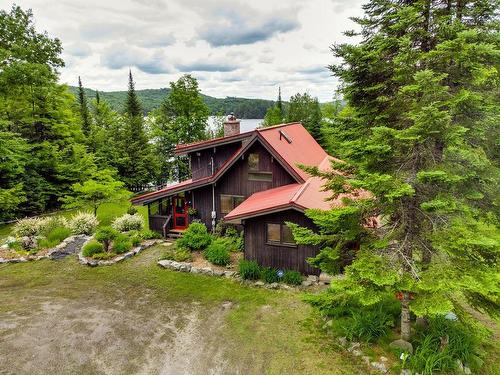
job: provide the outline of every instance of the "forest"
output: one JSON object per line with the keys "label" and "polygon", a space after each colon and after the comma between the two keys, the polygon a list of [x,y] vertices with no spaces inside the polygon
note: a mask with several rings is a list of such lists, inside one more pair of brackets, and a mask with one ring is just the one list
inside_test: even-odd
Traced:
{"label": "forest", "polygon": [[[240,117],[264,117],[263,127],[298,120],[335,159],[332,173],[302,165],[309,174],[322,177],[332,199],[343,196],[343,206],[326,211],[309,210],[305,213],[320,228],[316,231],[288,223],[298,244],[318,245],[320,253],[308,262],[330,275],[340,275],[325,292],[304,297],[328,323],[323,327],[337,338],[384,344],[393,337],[390,348],[401,356],[402,368],[411,368],[412,373],[449,373],[466,368],[478,373],[488,354],[485,348],[492,336],[478,317],[489,317],[497,323],[500,311],[500,243],[499,218],[500,29],[497,0],[399,1],[368,0],[363,7],[364,15],[354,19],[359,31],[345,31],[353,43],[332,43],[332,63],[327,69],[342,82],[336,92],[332,86],[333,101],[322,105],[308,93],[296,93],[284,102],[278,86],[276,102],[236,98],[216,99],[201,94],[196,77],[188,73],[160,90],[135,90],[133,70],[128,72],[128,91],[110,93],[85,90],[85,76],[74,78],[80,85],[69,88],[59,82],[59,74],[64,65],[60,40],[36,29],[32,12],[17,6],[0,13],[0,220],[5,221],[77,206],[83,201],[129,197],[130,193],[190,177],[187,159],[173,155],[174,146],[220,136],[222,128],[209,129],[208,116],[233,111]],[[366,199],[354,199],[362,189],[370,193]]]}

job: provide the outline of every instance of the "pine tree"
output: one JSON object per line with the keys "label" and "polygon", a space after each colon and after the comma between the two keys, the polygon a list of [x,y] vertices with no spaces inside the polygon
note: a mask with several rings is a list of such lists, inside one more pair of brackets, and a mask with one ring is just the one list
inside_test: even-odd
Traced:
{"label": "pine tree", "polygon": [[286,117],[286,122],[293,122],[297,121],[301,122],[304,126],[320,145],[324,146],[322,130],[322,120],[321,109],[317,98],[312,98],[309,94],[305,93],[303,94],[297,93],[291,97]]}
{"label": "pine tree", "polygon": [[281,121],[283,120],[285,116],[284,115],[284,110],[281,95],[281,87],[279,86],[278,98],[277,101],[276,106],[279,112],[279,115],[281,119]]}
{"label": "pine tree", "polygon": [[[355,196],[362,188],[372,193],[371,197],[363,199],[345,199],[345,206],[328,212],[311,211],[307,214],[323,229],[317,234],[294,226],[298,242],[324,244],[320,257],[331,266],[347,248],[348,239],[353,239],[360,244],[353,263],[345,268],[345,278],[333,283],[323,306],[331,306],[351,300],[367,305],[377,304],[386,295],[401,294],[401,338],[408,341],[411,333],[410,311],[419,316],[434,316],[454,310],[458,314],[464,314],[460,296],[464,296],[471,307],[494,314],[499,312],[498,260],[499,252],[498,209],[494,201],[498,195],[498,159],[489,137],[499,132],[495,128],[498,118],[499,49],[494,21],[495,1],[371,1],[364,7],[366,16],[355,20],[362,26],[360,45],[334,45],[334,55],[344,61],[330,69],[343,81],[342,92],[349,105],[342,119],[336,123],[338,154],[346,162],[333,164],[343,174],[323,173],[313,169],[308,171],[326,178],[333,197],[347,193]],[[375,219],[379,222],[376,229],[366,224]]]}
{"label": "pine tree", "polygon": [[158,165],[157,158],[150,143],[144,127],[143,111],[135,90],[134,83],[131,71],[129,71],[129,77],[128,90],[123,119],[123,136],[120,142],[120,152],[123,156],[119,168],[119,173],[122,179],[129,188],[139,187],[154,181],[157,175]]}
{"label": "pine tree", "polygon": [[80,76],[78,78],[78,98],[80,115],[81,123],[82,130],[85,136],[89,136],[91,129],[91,121],[89,113],[87,100]]}

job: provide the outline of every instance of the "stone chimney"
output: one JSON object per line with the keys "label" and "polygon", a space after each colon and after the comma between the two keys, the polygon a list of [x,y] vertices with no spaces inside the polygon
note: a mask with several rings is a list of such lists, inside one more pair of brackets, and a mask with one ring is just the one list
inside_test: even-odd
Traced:
{"label": "stone chimney", "polygon": [[240,134],[240,120],[237,119],[234,115],[234,113],[231,113],[227,118],[225,122],[224,123],[224,137]]}

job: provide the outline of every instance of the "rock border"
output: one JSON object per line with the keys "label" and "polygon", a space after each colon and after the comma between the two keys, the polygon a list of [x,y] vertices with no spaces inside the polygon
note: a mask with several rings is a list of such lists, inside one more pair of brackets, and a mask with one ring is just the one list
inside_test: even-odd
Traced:
{"label": "rock border", "polygon": [[13,263],[20,263],[44,259],[51,259],[53,260],[61,258],[59,255],[68,255],[71,253],[66,253],[65,251],[68,246],[69,245],[79,240],[84,240],[84,243],[88,242],[88,239],[92,237],[85,235],[74,235],[68,237],[55,247],[48,250],[46,254],[42,255],[30,255],[24,256],[17,258],[0,258],[0,264]]}
{"label": "rock border", "polygon": [[101,266],[107,266],[115,264],[129,258],[154,245],[165,241],[161,239],[147,240],[142,243],[139,246],[135,247],[127,253],[121,254],[112,259],[106,260],[96,260],[91,258],[87,258],[83,256],[82,251],[83,247],[94,238],[90,237],[82,246],[78,254],[78,260],[80,264],[85,265],[92,267]]}
{"label": "rock border", "polygon": [[196,267],[187,262],[179,262],[171,260],[159,260],[157,263],[160,267],[179,272],[208,275],[211,276],[231,278],[240,282],[243,284],[268,289],[272,289],[295,290],[295,291],[307,289],[315,286],[326,285],[330,283],[331,277],[323,273],[323,277],[320,276],[310,275],[304,280],[300,286],[293,286],[282,283],[266,283],[261,280],[246,280],[241,278],[238,272],[230,270],[225,270],[225,271],[214,269],[210,267]]}

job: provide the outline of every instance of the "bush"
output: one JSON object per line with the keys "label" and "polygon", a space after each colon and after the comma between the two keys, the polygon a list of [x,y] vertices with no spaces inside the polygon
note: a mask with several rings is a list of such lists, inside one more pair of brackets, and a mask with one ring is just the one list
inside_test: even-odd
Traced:
{"label": "bush", "polygon": [[284,273],[282,280],[284,283],[292,285],[301,285],[302,281],[302,276],[299,271],[290,270],[286,270]]}
{"label": "bush", "polygon": [[[410,367],[415,371],[425,374],[431,374],[437,371],[446,372],[450,372],[455,369],[457,360],[468,364],[476,373],[482,363],[479,338],[463,324],[459,322],[446,320],[444,317],[438,317],[429,320],[429,324],[427,328],[417,328],[415,332],[413,344],[416,349],[414,354],[410,359]],[[442,337],[448,337],[448,343],[442,347],[441,342]]]}
{"label": "bush", "polygon": [[65,239],[71,235],[71,231],[69,228],[61,227],[55,227],[48,233],[46,238],[39,241],[38,247],[41,248],[51,248],[56,246],[62,242]]}
{"label": "bush", "polygon": [[7,243],[9,249],[16,251],[20,251],[23,250],[22,244],[18,241],[12,241]]}
{"label": "bush", "polygon": [[142,241],[141,237],[139,235],[135,235],[130,238],[130,239],[133,246],[136,247],[140,245]]}
{"label": "bush", "polygon": [[127,214],[132,215],[134,215],[138,213],[138,209],[135,206],[131,205],[127,210]]}
{"label": "bush", "polygon": [[203,253],[203,257],[213,264],[223,266],[230,264],[230,254],[228,248],[228,242],[222,238],[218,238],[211,243]]}
{"label": "bush", "polygon": [[190,224],[187,230],[183,234],[183,236],[176,241],[177,246],[193,251],[197,251],[202,250],[209,246],[212,241],[212,236],[208,232],[207,228],[203,223],[195,222]]}
{"label": "bush", "polygon": [[95,254],[102,253],[103,251],[103,246],[101,243],[94,241],[90,241],[92,242],[89,242],[83,247],[82,252],[83,256],[87,257],[91,257]]}
{"label": "bush", "polygon": [[41,232],[45,223],[45,219],[36,217],[32,218],[27,218],[18,220],[14,226],[13,232],[16,236],[23,237],[25,236],[32,237],[39,235]]}
{"label": "bush", "polygon": [[117,241],[113,242],[113,252],[117,254],[121,254],[131,250],[133,245],[131,241],[127,239],[128,240]]}
{"label": "bush", "polygon": [[281,281],[277,273],[277,270],[272,268],[263,268],[261,271],[260,277],[264,282],[269,283],[273,283]]}
{"label": "bush", "polygon": [[139,233],[140,237],[145,240],[153,239],[157,239],[162,237],[161,234],[155,231],[149,230],[145,230]]}
{"label": "bush", "polygon": [[72,217],[69,221],[68,225],[70,229],[74,235],[80,235],[82,234],[89,235],[93,233],[99,224],[99,222],[95,216],[89,213],[82,212],[78,212],[77,214]]}
{"label": "bush", "polygon": [[113,228],[111,227],[102,227],[96,232],[95,236],[96,240],[102,243],[106,252],[109,250],[109,246],[111,242],[112,241],[117,237],[119,233]]}
{"label": "bush", "polygon": [[258,265],[256,261],[244,260],[244,259],[239,261],[239,270],[240,276],[244,279],[254,280],[259,279],[261,271],[261,269],[259,265]]}
{"label": "bush", "polygon": [[[51,232],[57,228],[68,228],[68,224],[67,219],[61,216],[52,216],[50,217],[45,217],[41,219],[40,228],[40,232],[39,234],[43,236],[48,237]],[[71,230],[70,233],[67,237],[71,234]]]}
{"label": "bush", "polygon": [[174,245],[170,245],[172,246],[168,247],[161,257],[160,259],[163,260],[171,260],[179,262],[188,262],[192,261],[192,254],[188,250],[176,248],[176,246]]}
{"label": "bush", "polygon": [[132,215],[127,213],[115,219],[112,224],[113,228],[120,232],[125,232],[133,230],[141,231],[144,226],[144,219],[141,215],[137,214]]}
{"label": "bush", "polygon": [[378,307],[369,309],[359,309],[351,311],[351,318],[349,324],[346,324],[344,328],[346,337],[350,340],[360,340],[368,342],[373,342],[389,333],[394,324],[394,319],[392,315],[384,310],[379,305]]}

